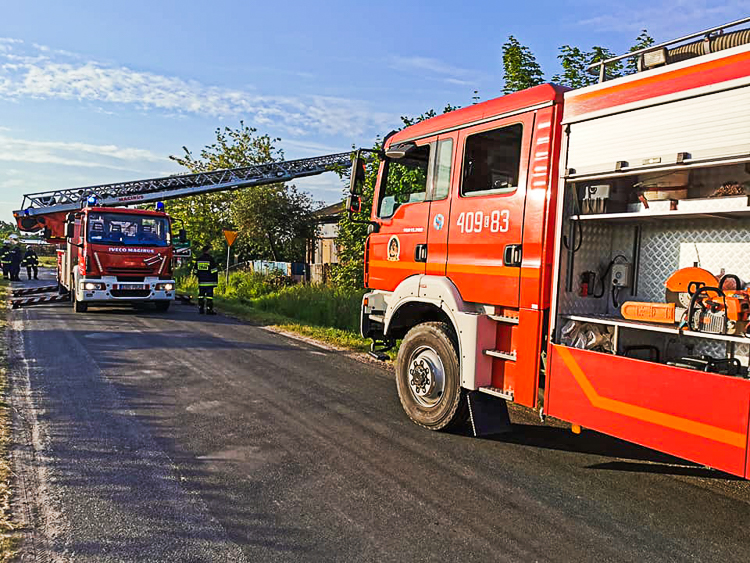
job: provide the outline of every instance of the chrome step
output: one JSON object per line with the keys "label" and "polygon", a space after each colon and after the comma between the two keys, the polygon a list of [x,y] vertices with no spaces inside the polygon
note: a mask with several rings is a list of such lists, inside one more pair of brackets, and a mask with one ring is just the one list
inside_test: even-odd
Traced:
{"label": "chrome step", "polygon": [[497,322],[509,324],[519,324],[519,317],[510,317],[499,315],[488,315],[490,319],[491,319]]}
{"label": "chrome step", "polygon": [[381,324],[384,324],[384,315],[382,315],[370,314],[369,316],[370,320],[377,322]]}
{"label": "chrome step", "polygon": [[477,390],[481,392],[501,398],[508,400],[513,401],[514,395],[512,391],[507,392],[499,388],[488,386],[484,387],[479,387]]}
{"label": "chrome step", "polygon": [[508,352],[497,350],[487,349],[489,350],[484,350],[484,354],[493,357],[501,359],[515,362],[517,360],[517,356],[516,351]]}

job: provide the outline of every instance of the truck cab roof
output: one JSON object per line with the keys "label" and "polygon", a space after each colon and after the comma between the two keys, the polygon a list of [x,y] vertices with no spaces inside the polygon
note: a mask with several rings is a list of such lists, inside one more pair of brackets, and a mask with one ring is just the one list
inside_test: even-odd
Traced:
{"label": "truck cab roof", "polygon": [[401,130],[388,139],[387,146],[410,141],[453,130],[466,127],[487,120],[496,119],[501,116],[523,111],[539,106],[549,105],[562,102],[564,93],[571,89],[566,87],[548,83],[479,103],[431,118]]}

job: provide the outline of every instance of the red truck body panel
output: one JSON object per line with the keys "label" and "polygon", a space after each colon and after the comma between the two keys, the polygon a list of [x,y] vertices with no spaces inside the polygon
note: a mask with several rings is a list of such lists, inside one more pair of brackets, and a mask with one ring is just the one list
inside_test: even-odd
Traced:
{"label": "red truck body panel", "polygon": [[750,381],[741,379],[595,352],[553,345],[550,358],[550,383],[546,409],[550,415],[645,446],[742,476],[747,476],[747,446],[750,405]]}

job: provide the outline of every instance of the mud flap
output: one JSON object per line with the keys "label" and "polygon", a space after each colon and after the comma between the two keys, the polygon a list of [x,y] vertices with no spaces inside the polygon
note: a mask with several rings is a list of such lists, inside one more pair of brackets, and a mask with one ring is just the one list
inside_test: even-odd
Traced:
{"label": "mud flap", "polygon": [[511,424],[507,407],[506,401],[478,391],[467,392],[466,399],[468,403],[470,420],[474,437],[505,433],[511,431]]}

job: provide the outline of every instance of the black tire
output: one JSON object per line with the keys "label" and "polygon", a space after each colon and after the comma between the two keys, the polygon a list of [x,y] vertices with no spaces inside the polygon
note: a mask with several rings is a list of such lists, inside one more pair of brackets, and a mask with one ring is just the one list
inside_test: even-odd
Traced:
{"label": "black tire", "polygon": [[[460,367],[454,333],[448,324],[441,322],[428,322],[416,326],[407,333],[400,347],[396,364],[396,375],[397,389],[402,406],[409,418],[417,424],[431,430],[446,430],[457,427],[466,421],[468,414],[468,406],[465,396],[465,392],[461,387]],[[440,385],[440,373],[444,382]]]}
{"label": "black tire", "polygon": [[157,301],[154,303],[155,309],[156,311],[161,312],[166,312],[170,309],[171,301],[164,300],[166,301]]}
{"label": "black tire", "polygon": [[77,313],[86,312],[88,308],[88,303],[79,301],[76,298],[75,292],[71,292],[72,305],[75,312]]}

